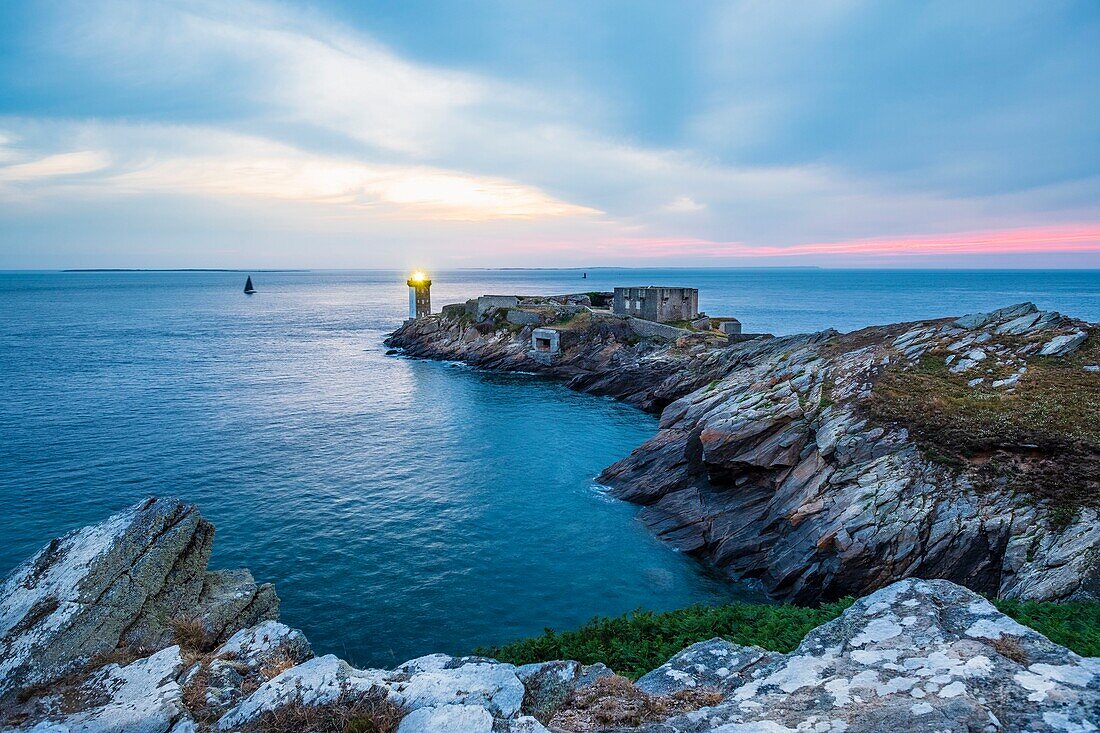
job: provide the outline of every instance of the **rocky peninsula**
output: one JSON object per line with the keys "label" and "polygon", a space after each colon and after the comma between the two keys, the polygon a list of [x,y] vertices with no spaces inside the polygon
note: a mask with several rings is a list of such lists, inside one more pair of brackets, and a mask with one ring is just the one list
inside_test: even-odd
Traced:
{"label": "rocky peninsula", "polygon": [[[1098,598],[1100,583],[1100,327],[1025,303],[983,313],[874,327],[846,334],[830,330],[809,334],[730,341],[709,330],[674,330],[670,337],[640,335],[635,319],[616,317],[576,296],[516,298],[514,304],[498,307],[447,306],[441,314],[408,321],[386,343],[408,356],[462,361],[483,368],[530,372],[566,379],[571,388],[617,398],[661,415],[659,433],[597,478],[617,497],[643,505],[642,519],[661,538],[738,579],[756,581],[775,599],[807,602],[868,593],[905,578],[942,578],[995,597],[1043,600]],[[532,345],[532,334],[539,328],[556,331],[561,350],[550,361]]]}
{"label": "rocky peninsula", "polygon": [[304,635],[276,621],[278,602],[271,585],[257,585],[246,571],[211,571],[206,568],[214,529],[194,507],[172,499],[149,499],[94,525],[53,540],[6,579],[0,592],[0,731],[190,733],[197,731],[368,731],[378,733],[533,733],[631,730],[652,733],[827,731],[1091,731],[1100,723],[1100,658],[1083,658],[1002,614],[983,597],[945,580],[899,580],[856,602],[840,617],[813,630],[792,653],[782,654],[714,639],[693,644],[633,683],[604,666],[560,660],[517,666],[483,658],[433,654],[408,661],[392,670],[358,669],[332,655],[316,656]]}

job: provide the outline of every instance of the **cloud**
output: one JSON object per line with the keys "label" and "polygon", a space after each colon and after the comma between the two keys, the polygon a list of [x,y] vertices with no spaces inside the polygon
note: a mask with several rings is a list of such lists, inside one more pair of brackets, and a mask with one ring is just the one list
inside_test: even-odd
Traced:
{"label": "cloud", "polygon": [[862,0],[834,0],[802,5],[794,13],[788,5],[748,0],[723,4],[707,25],[700,44],[709,93],[690,115],[686,144],[706,148],[721,160],[770,165],[812,161],[825,165],[841,165],[853,176],[889,177],[895,185],[934,189],[946,195],[967,196],[1016,192],[1095,175],[1100,142],[1096,120],[1100,112],[1100,90],[1095,83],[1095,49],[1100,41],[1100,13],[1095,5],[1066,4],[1054,9],[1016,0],[981,0],[969,3],[869,3]]}
{"label": "cloud", "polygon": [[[1028,184],[972,189],[940,183],[989,176],[991,153],[957,154],[948,117],[936,131],[941,148],[917,134],[927,125],[893,93],[874,86],[867,97],[892,113],[851,106],[853,88],[878,75],[873,62],[844,44],[880,29],[891,14],[854,1],[817,3],[796,15],[776,4],[749,2],[720,7],[713,23],[700,23],[699,37],[665,40],[698,45],[700,90],[685,107],[682,138],[661,146],[641,142],[646,136],[616,126],[609,92],[569,76],[575,86],[524,83],[522,73],[479,73],[411,59],[366,33],[310,11],[267,2],[219,3],[188,0],[160,3],[109,0],[98,4],[63,3],[49,21],[53,31],[27,37],[48,39],[55,64],[67,64],[74,88],[89,90],[75,113],[35,115],[30,108],[0,119],[10,136],[0,153],[0,219],[24,218],[32,208],[62,231],[99,229],[104,239],[144,226],[147,240],[166,235],[156,218],[126,217],[151,200],[215,237],[228,226],[258,241],[316,229],[346,237],[326,245],[346,260],[326,260],[330,265],[371,266],[393,262],[407,242],[430,241],[442,258],[478,256],[489,265],[521,252],[531,262],[544,251],[577,262],[594,256],[610,262],[659,257],[851,258],[969,251],[965,242],[947,246],[957,232],[1050,232],[1067,222],[1100,222],[1100,176],[1053,171],[1029,177]],[[997,136],[1011,114],[989,105],[980,111]],[[1005,235],[972,250],[980,255],[1024,245]],[[925,50],[936,19],[923,16],[912,42]],[[896,64],[913,60],[878,41],[869,46]],[[122,213],[109,221],[93,211],[95,202],[108,201]],[[933,172],[912,162],[935,159]]]}
{"label": "cloud", "polygon": [[676,214],[693,213],[706,209],[706,205],[698,202],[690,196],[686,196],[680,195],[662,207],[663,211]]}
{"label": "cloud", "polygon": [[100,171],[108,167],[110,160],[108,155],[99,151],[76,151],[76,152],[53,154],[23,163],[17,163],[0,167],[0,182],[21,182],[72,176]]}
{"label": "cloud", "polygon": [[0,166],[0,184],[40,184],[43,179],[97,172],[101,175],[68,182],[62,189],[47,189],[44,195],[129,195],[167,192],[233,200],[242,197],[271,201],[288,201],[345,208],[374,216],[420,220],[490,221],[500,219],[536,219],[600,214],[596,210],[563,202],[530,186],[503,179],[476,176],[424,166],[380,165],[309,153],[266,140],[199,128],[92,124],[73,126],[65,137],[95,143],[115,153],[94,150],[53,154],[25,162]]}

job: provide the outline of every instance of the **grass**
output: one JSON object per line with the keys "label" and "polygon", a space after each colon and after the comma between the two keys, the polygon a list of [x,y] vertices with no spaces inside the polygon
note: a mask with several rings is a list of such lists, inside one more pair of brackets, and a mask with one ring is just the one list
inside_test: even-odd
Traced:
{"label": "grass", "polygon": [[994,600],[995,604],[999,610],[1017,621],[1038,631],[1054,642],[1070,649],[1082,656],[1091,657],[1100,656],[1100,602],[1071,602],[1061,603],[1003,600]]}
{"label": "grass", "polygon": [[179,645],[184,653],[196,654],[206,651],[210,645],[210,641],[202,620],[196,617],[175,617],[168,622],[171,630],[174,643]]}
{"label": "grass", "polygon": [[567,313],[547,326],[560,330],[583,330],[589,327],[592,321],[591,314],[587,312],[578,312],[574,313]]}
{"label": "grass", "polygon": [[986,377],[985,384],[970,388],[966,382],[976,374],[951,374],[944,353],[927,353],[914,368],[888,367],[873,388],[868,410],[873,420],[906,426],[927,458],[957,470],[969,470],[980,487],[1004,486],[1039,499],[1050,500],[1057,513],[1051,517],[1055,529],[1063,528],[1081,506],[1100,507],[1100,378],[1082,367],[1100,361],[1100,334],[1094,330],[1078,352],[1066,358],[1032,358],[1014,391],[992,388],[983,369],[977,375]]}
{"label": "grass", "polygon": [[503,646],[480,649],[475,653],[517,664],[564,659],[571,659],[586,664],[602,662],[619,674],[635,679],[664,663],[672,655],[693,643],[719,636],[738,644],[759,646],[776,651],[791,652],[811,629],[836,617],[854,601],[847,599],[813,608],[784,605],[733,604],[717,606],[695,606],[663,613],[640,611],[614,618],[595,618],[575,631],[559,632],[548,629],[540,636],[520,640]]}
{"label": "grass", "polygon": [[[732,604],[716,606],[698,605],[663,613],[640,611],[613,618],[596,617],[576,630],[563,632],[547,629],[539,636],[523,639],[501,646],[477,649],[475,653],[515,664],[571,659],[586,664],[602,662],[619,674],[634,679],[659,666],[680,650],[694,643],[718,636],[740,645],[755,645],[772,651],[787,652],[793,651],[810,630],[837,617],[853,603],[851,598],[813,608],[787,605]],[[1083,656],[1100,656],[1100,602],[1048,603],[997,600],[995,604],[1002,612]]]}

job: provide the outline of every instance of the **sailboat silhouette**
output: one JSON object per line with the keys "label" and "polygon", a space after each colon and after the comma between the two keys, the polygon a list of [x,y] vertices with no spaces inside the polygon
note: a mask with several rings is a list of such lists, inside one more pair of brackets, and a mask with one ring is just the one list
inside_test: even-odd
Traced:
{"label": "sailboat silhouette", "polygon": [[251,280],[250,276],[247,277],[246,283],[244,287],[244,294],[252,294],[256,292]]}

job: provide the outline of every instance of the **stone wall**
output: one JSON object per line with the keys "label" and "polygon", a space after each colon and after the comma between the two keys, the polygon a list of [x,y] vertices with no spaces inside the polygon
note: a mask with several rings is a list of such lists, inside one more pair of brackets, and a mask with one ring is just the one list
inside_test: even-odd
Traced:
{"label": "stone wall", "polygon": [[692,331],[645,319],[631,317],[627,319],[627,323],[636,334],[645,338],[663,338],[669,340],[674,340],[683,336],[690,336],[694,334]]}
{"label": "stone wall", "polygon": [[514,308],[508,310],[506,317],[507,321],[516,325],[531,325],[536,326],[541,324],[543,320],[542,315],[536,311],[528,310],[523,310]]}
{"label": "stone wall", "polygon": [[482,315],[491,308],[513,308],[519,305],[519,298],[516,296],[500,295],[482,295],[477,300],[477,309],[478,315]]}
{"label": "stone wall", "polygon": [[441,310],[442,315],[446,318],[459,318],[466,314],[466,303],[458,303],[456,304],[452,304],[444,305]]}

